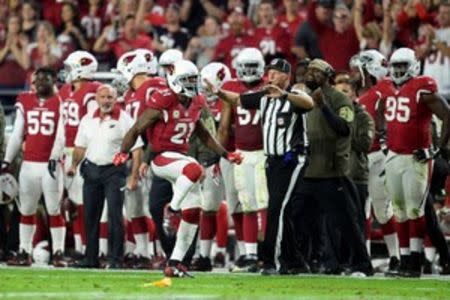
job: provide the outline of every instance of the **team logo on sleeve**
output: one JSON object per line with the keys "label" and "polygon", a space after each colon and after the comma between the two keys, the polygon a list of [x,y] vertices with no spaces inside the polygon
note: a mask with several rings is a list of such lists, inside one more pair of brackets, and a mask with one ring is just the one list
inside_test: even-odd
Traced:
{"label": "team logo on sleeve", "polygon": [[339,117],[343,118],[344,120],[348,122],[352,122],[354,119],[354,114],[353,110],[349,107],[348,106],[344,106],[339,109]]}

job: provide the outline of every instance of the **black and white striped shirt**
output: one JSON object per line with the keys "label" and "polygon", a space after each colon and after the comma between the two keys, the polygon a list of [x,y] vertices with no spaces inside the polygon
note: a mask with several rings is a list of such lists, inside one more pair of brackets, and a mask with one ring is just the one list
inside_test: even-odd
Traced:
{"label": "black and white striped shirt", "polygon": [[[265,95],[265,91],[253,93],[242,94],[240,98],[242,107],[248,109],[259,109],[261,113],[261,119],[263,131],[263,144],[265,154],[269,156],[282,156],[288,152],[293,151],[297,151],[301,153],[305,153],[308,143],[306,132],[306,127],[305,110],[297,109],[288,99],[272,98]],[[290,91],[298,94],[302,91]]]}

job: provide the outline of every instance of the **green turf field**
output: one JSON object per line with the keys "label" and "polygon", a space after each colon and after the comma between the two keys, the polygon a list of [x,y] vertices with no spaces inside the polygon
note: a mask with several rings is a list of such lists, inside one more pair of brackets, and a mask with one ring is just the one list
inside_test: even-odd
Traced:
{"label": "green turf field", "polygon": [[292,299],[450,299],[450,280],[441,278],[425,278],[418,280],[374,278],[369,279],[365,278],[306,276],[285,276],[265,277],[258,275],[234,274],[225,273],[221,274],[195,274],[195,278],[176,279],[172,280],[172,286],[164,288],[150,287],[144,287],[145,283],[158,280],[163,278],[160,272],[108,271],[82,271],[76,270],[32,269],[8,268],[0,268],[0,298],[9,299],[256,299],[277,299],[281,298]]}

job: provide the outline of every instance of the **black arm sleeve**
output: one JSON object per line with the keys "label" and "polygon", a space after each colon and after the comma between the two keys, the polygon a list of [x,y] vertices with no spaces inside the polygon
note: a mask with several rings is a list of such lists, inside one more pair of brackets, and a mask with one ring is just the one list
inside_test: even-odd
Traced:
{"label": "black arm sleeve", "polygon": [[250,93],[241,94],[240,97],[241,106],[245,109],[259,109],[260,107],[260,101],[263,96],[267,94],[267,91],[263,90],[265,91],[261,91]]}
{"label": "black arm sleeve", "polygon": [[330,126],[338,135],[343,136],[348,136],[350,133],[350,129],[348,125],[345,120],[344,120],[338,116],[326,105],[324,105],[321,110],[326,120]]}

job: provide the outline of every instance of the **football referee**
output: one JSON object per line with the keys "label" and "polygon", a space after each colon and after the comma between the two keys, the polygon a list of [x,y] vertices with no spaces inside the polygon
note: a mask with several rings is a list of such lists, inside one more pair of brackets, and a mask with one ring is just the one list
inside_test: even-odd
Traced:
{"label": "football referee", "polygon": [[261,257],[264,263],[263,275],[299,273],[307,268],[297,246],[292,221],[289,214],[292,205],[291,196],[300,176],[306,161],[308,142],[306,137],[304,113],[313,108],[314,103],[311,97],[302,91],[289,89],[291,69],[289,62],[283,59],[275,59],[265,68],[268,72],[268,84],[259,92],[246,93],[241,95],[220,89],[215,91],[212,85],[206,82],[212,92],[216,93],[220,98],[234,106],[240,105],[246,109],[260,109],[263,132],[263,146],[267,161],[266,169],[269,197],[266,232],[264,241],[261,250]]}

